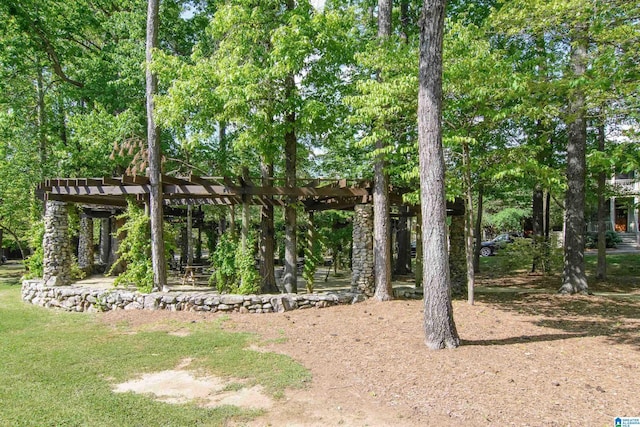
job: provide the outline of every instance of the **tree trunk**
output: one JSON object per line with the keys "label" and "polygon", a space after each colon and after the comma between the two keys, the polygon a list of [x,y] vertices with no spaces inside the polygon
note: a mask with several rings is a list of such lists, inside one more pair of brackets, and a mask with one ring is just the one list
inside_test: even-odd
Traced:
{"label": "tree trunk", "polygon": [[[377,140],[375,149],[378,153],[375,158],[374,171],[373,203],[374,209],[374,258],[375,298],[379,301],[393,300],[393,294],[391,278],[391,257],[390,234],[389,199],[389,184],[383,152],[386,147],[385,141]],[[378,37],[381,41],[391,36],[391,28],[392,0],[378,0]]]}
{"label": "tree trunk", "polygon": [[[110,265],[110,259],[111,229],[111,222],[110,218],[103,218],[100,222],[100,243],[99,241],[100,249],[100,263],[106,266]],[[108,267],[105,271],[108,271]]]}
{"label": "tree trunk", "polygon": [[449,228],[449,259],[450,275],[452,294],[458,296],[462,296],[467,290],[467,269],[465,243],[466,242],[465,233],[465,217],[457,215],[451,217],[451,224]]}
{"label": "tree trunk", "polygon": [[473,258],[473,265],[474,273],[478,273],[480,270],[480,262],[479,264],[482,239],[482,227],[483,205],[483,197],[484,187],[482,183],[478,187],[478,195],[477,210],[474,233],[475,239],[475,244]]}
{"label": "tree trunk", "polygon": [[423,288],[423,247],[422,238],[422,215],[420,209],[417,213],[416,224],[416,251],[415,260],[416,264],[415,269],[415,288]]}
{"label": "tree trunk", "polygon": [[[274,208],[268,199],[267,201],[261,208],[261,232],[260,257],[261,293],[267,294],[280,292],[276,283],[274,267],[274,258],[275,242],[274,237],[275,233],[274,220]],[[273,164],[267,164],[264,160],[261,164],[262,184],[264,188],[272,185],[273,169]]]}
{"label": "tree trunk", "polygon": [[464,233],[465,239],[464,243],[466,264],[467,294],[467,301],[470,305],[474,304],[475,273],[474,270],[474,255],[473,198],[471,172],[471,164],[469,146],[466,142],[463,145],[463,153],[464,175],[466,197],[465,198]]}
{"label": "tree trunk", "polygon": [[395,266],[395,274],[404,275],[411,273],[410,233],[408,226],[408,206],[400,206],[400,215],[397,222],[396,239],[397,254]]}
{"label": "tree trunk", "polygon": [[154,279],[154,288],[164,291],[168,291],[166,276],[166,261],[164,252],[163,225],[163,190],[161,168],[160,129],[155,125],[154,114],[154,96],[157,91],[157,76],[151,71],[151,65],[153,58],[153,51],[158,45],[159,7],[159,0],[148,0],[147,26],[146,33],[146,99],[147,121],[148,157],[148,172],[150,184],[150,198],[149,202],[150,210],[151,245],[151,254]]}
{"label": "tree trunk", "polygon": [[79,268],[89,275],[93,272],[94,257],[93,244],[93,219],[82,215],[80,219],[79,229],[78,252],[77,260]]}
{"label": "tree trunk", "polygon": [[424,248],[423,265],[430,267],[423,270],[424,296],[424,321],[425,341],[429,349],[454,348],[459,346],[459,339],[454,322],[450,288],[446,222],[445,175],[441,122],[442,112],[442,48],[445,8],[445,0],[424,0],[420,28],[418,118],[418,141],[423,243]]}
{"label": "tree trunk", "polygon": [[188,204],[187,207],[186,230],[186,266],[193,266],[193,257],[194,259],[193,252],[194,254],[193,247],[193,210],[192,205]]}
{"label": "tree trunk", "polygon": [[536,183],[533,191],[532,204],[532,235],[534,247],[534,256],[532,264],[531,273],[535,272],[538,267],[541,263],[547,261],[542,259],[542,253],[543,255],[542,246],[545,244],[544,239],[544,193],[540,184]]}
{"label": "tree trunk", "polygon": [[401,37],[405,43],[409,43],[409,36],[408,32],[409,24],[409,0],[401,0],[400,5],[400,15]]}
{"label": "tree trunk", "polygon": [[45,103],[45,93],[43,77],[43,70],[38,61],[36,61],[37,73],[36,85],[37,93],[37,102],[38,130],[39,148],[38,146],[41,174],[41,180],[46,179],[47,143],[46,118]]}
{"label": "tree trunk", "polygon": [[[285,207],[285,260],[283,281],[283,285],[287,293],[297,293],[297,212],[294,204],[298,200],[292,196]],[[286,186],[292,188],[296,186],[297,154],[297,140],[295,130],[296,116],[294,111],[290,111],[286,115],[287,130],[284,137],[285,141],[285,164]],[[293,95],[295,88],[294,75],[289,75],[286,80],[285,85],[286,98],[290,99]],[[294,6],[292,0],[287,0],[287,9],[292,10]]]}
{"label": "tree trunk", "polygon": [[[241,249],[243,253],[247,253],[248,249],[249,230],[250,220],[250,214],[249,195],[243,193],[242,198],[242,213],[241,236]],[[242,182],[243,187],[246,187],[249,183],[249,171],[247,167],[243,167]]]}
{"label": "tree trunk", "polygon": [[[605,209],[605,189],[607,174],[604,170],[598,173],[597,186],[597,191],[598,205],[597,209],[598,245],[597,261],[596,280],[606,280],[607,276],[606,272],[607,268],[606,257],[606,223],[607,213]],[[605,134],[604,123],[601,123],[598,127],[598,150],[604,153],[605,145]]]}
{"label": "tree trunk", "polygon": [[[565,294],[572,294],[577,293],[588,294],[588,288],[585,269],[584,256],[584,245],[585,223],[584,215],[585,199],[586,143],[585,99],[583,91],[578,86],[569,97],[569,112],[567,158],[567,188],[565,200],[565,226],[563,283],[559,292]],[[586,28],[579,28],[578,33],[580,37],[576,44],[572,46],[571,63],[575,80],[581,78],[586,70],[586,60],[587,50],[586,41],[583,36]]]}

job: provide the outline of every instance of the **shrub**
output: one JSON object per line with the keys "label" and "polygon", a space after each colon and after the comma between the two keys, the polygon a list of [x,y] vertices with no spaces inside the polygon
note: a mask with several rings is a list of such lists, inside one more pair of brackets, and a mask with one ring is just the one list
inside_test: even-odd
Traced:
{"label": "shrub", "polygon": [[43,247],[44,229],[44,221],[41,220],[34,223],[31,228],[31,236],[29,244],[33,248],[35,248],[31,256],[25,259],[24,264],[27,272],[22,279],[28,279],[41,278],[43,275],[43,265],[44,251]]}
{"label": "shrub", "polygon": [[513,272],[517,270],[531,270],[534,260],[536,264],[536,270],[550,274],[561,270],[563,265],[563,256],[561,248],[558,248],[557,243],[554,239],[547,241],[541,238],[533,237],[535,238],[516,238],[513,243],[507,245],[498,252],[498,266],[504,273]]}
{"label": "shrub", "polygon": [[[619,243],[621,243],[621,239],[617,232],[608,229],[605,233],[606,244],[606,248],[616,248]],[[586,248],[597,248],[598,244],[598,232],[589,232],[586,236]]]}

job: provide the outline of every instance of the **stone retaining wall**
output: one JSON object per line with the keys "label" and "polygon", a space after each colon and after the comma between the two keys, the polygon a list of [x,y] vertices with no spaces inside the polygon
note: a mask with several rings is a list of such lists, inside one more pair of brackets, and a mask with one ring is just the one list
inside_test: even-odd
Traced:
{"label": "stone retaining wall", "polygon": [[35,305],[58,308],[68,311],[83,312],[105,311],[122,309],[127,310],[143,309],[148,310],[259,313],[281,312],[298,309],[319,308],[343,304],[352,304],[366,299],[362,294],[349,292],[305,294],[249,295],[221,295],[215,292],[159,292],[144,294],[137,291],[116,288],[108,289],[100,289],[70,286],[46,286],[42,280],[24,280],[22,286],[22,299]]}

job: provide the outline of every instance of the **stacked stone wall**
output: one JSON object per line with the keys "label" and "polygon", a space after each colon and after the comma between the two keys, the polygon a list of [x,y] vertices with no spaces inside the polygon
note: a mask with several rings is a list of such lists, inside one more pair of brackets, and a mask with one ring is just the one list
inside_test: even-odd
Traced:
{"label": "stacked stone wall", "polygon": [[39,280],[25,280],[22,285],[22,299],[32,304],[50,308],[59,308],[67,311],[84,312],[119,310],[158,310],[181,311],[260,313],[283,312],[297,309],[322,308],[337,305],[351,304],[365,300],[363,295],[349,292],[302,294],[250,295],[221,295],[215,292],[159,292],[144,294],[137,291],[117,288],[109,289],[99,289],[73,286],[65,287],[48,286]]}

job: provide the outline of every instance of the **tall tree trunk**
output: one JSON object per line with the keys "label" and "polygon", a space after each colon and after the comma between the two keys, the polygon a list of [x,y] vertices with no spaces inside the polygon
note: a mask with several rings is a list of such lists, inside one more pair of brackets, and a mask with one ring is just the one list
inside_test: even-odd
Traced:
{"label": "tall tree trunk", "polygon": [[418,210],[416,217],[416,256],[415,260],[416,264],[415,269],[415,288],[423,288],[423,248],[422,221],[422,217],[421,210]]}
{"label": "tall tree trunk", "polygon": [[467,272],[466,249],[465,226],[465,216],[456,215],[451,217],[451,223],[449,227],[449,257],[450,279],[452,294],[458,297],[463,295],[467,290]]}
{"label": "tall tree trunk", "polygon": [[187,251],[186,256],[186,262],[187,266],[192,266],[193,264],[194,253],[193,248],[193,209],[192,205],[188,204],[187,207],[186,230],[186,247]]}
{"label": "tall tree trunk", "polygon": [[41,179],[46,178],[47,145],[46,116],[45,93],[43,77],[43,70],[38,61],[36,62],[37,72],[36,86],[37,92],[37,106],[38,130],[39,148],[38,146],[41,174]]}
{"label": "tall tree trunk", "polygon": [[[603,171],[598,172],[597,189],[598,205],[597,209],[598,245],[597,262],[596,279],[601,280],[606,280],[607,276],[606,272],[607,268],[606,257],[606,223],[607,213],[605,207],[605,188],[607,173]],[[598,150],[604,153],[605,145],[605,132],[604,123],[601,123],[598,127]]]}
{"label": "tall tree trunk", "polygon": [[[275,242],[274,237],[275,233],[274,220],[274,208],[270,198],[265,202],[261,208],[261,232],[260,257],[261,293],[267,294],[280,292],[276,283],[274,267],[274,258]],[[273,169],[273,164],[262,161],[261,166],[262,186],[267,187],[272,185]]]}
{"label": "tall tree trunk", "polygon": [[[297,213],[295,205],[298,199],[291,197],[285,207],[285,260],[283,281],[283,285],[287,293],[297,293]],[[285,118],[287,129],[284,137],[285,141],[285,164],[286,186],[292,188],[296,186],[297,152],[297,140],[295,131],[296,119],[295,111],[291,111],[286,114]],[[293,74],[286,77],[285,87],[286,99],[292,98],[295,88],[295,83]],[[292,10],[294,5],[292,0],[287,0],[287,6],[288,10]]]}
{"label": "tall tree trunk", "polygon": [[[374,267],[375,289],[374,297],[379,301],[393,300],[393,292],[391,278],[390,220],[389,213],[389,182],[383,152],[386,146],[384,141],[378,140],[375,147],[377,152],[374,167],[374,182],[373,195],[374,217]],[[378,0],[378,38],[382,41],[386,39],[391,35],[392,9],[392,0]]]}
{"label": "tall tree trunk", "polygon": [[396,239],[397,254],[394,273],[400,275],[405,275],[411,272],[410,236],[410,232],[408,226],[408,206],[401,206],[399,210],[400,215],[397,222]]}
{"label": "tall tree trunk", "polygon": [[[103,218],[100,222],[100,231],[99,240],[100,250],[99,254],[100,256],[100,263],[106,266],[110,264],[110,251],[111,237],[111,222],[110,218]],[[108,266],[105,270],[105,272],[108,271]]]}
{"label": "tall tree trunk", "polygon": [[[585,197],[586,143],[585,98],[581,88],[577,87],[569,97],[569,112],[567,158],[567,188],[565,200],[565,226],[563,282],[559,292],[565,294],[572,294],[577,293],[588,294],[588,288],[585,269],[584,256],[584,247],[585,221],[584,217]],[[578,38],[572,47],[571,62],[574,78],[579,79],[584,75],[586,68],[587,45],[584,36],[586,28],[577,28]]]}
{"label": "tall tree trunk", "polygon": [[447,243],[445,187],[444,183],[445,175],[441,122],[442,112],[442,48],[446,0],[424,0],[420,27],[418,118],[418,141],[423,243],[424,248],[423,265],[428,266],[423,272],[424,294],[424,320],[425,342],[429,349],[454,348],[459,346],[459,339],[453,317],[450,286]]}
{"label": "tall tree trunk", "polygon": [[541,262],[546,262],[542,259],[544,240],[544,193],[540,184],[536,183],[533,191],[532,204],[532,229],[534,249],[534,256],[532,264],[531,272],[535,272]]}
{"label": "tall tree trunk", "polygon": [[464,230],[465,242],[466,273],[467,279],[467,300],[470,305],[474,304],[475,273],[474,270],[474,252],[473,199],[471,172],[471,163],[469,145],[465,142],[463,145],[463,155],[464,173],[465,189],[466,193],[465,202]]}
{"label": "tall tree trunk", "polygon": [[[242,252],[246,253],[248,249],[249,230],[250,220],[250,204],[249,195],[243,193],[242,198],[242,213],[241,236],[241,246]],[[242,178],[242,184],[245,189],[249,184],[250,179],[249,176],[249,171],[247,167],[243,167]]]}
{"label": "tall tree trunk", "polygon": [[482,239],[482,227],[483,205],[483,200],[484,186],[481,182],[478,187],[477,211],[474,232],[475,240],[475,244],[473,258],[473,267],[474,273],[478,273],[480,270],[480,262],[479,264]]}
{"label": "tall tree trunk", "polygon": [[401,38],[406,42],[404,43],[409,43],[409,36],[408,32],[409,24],[409,0],[401,0],[400,5],[400,18],[401,34]]}
{"label": "tall tree trunk", "polygon": [[159,7],[159,0],[148,0],[148,5],[146,39],[146,98],[147,120],[148,157],[148,170],[150,185],[150,202],[151,254],[154,279],[154,288],[168,291],[166,276],[166,261],[164,252],[163,225],[163,190],[161,168],[160,129],[155,125],[154,114],[154,96],[157,91],[157,76],[151,71],[151,65],[153,58],[153,51],[158,45]]}

